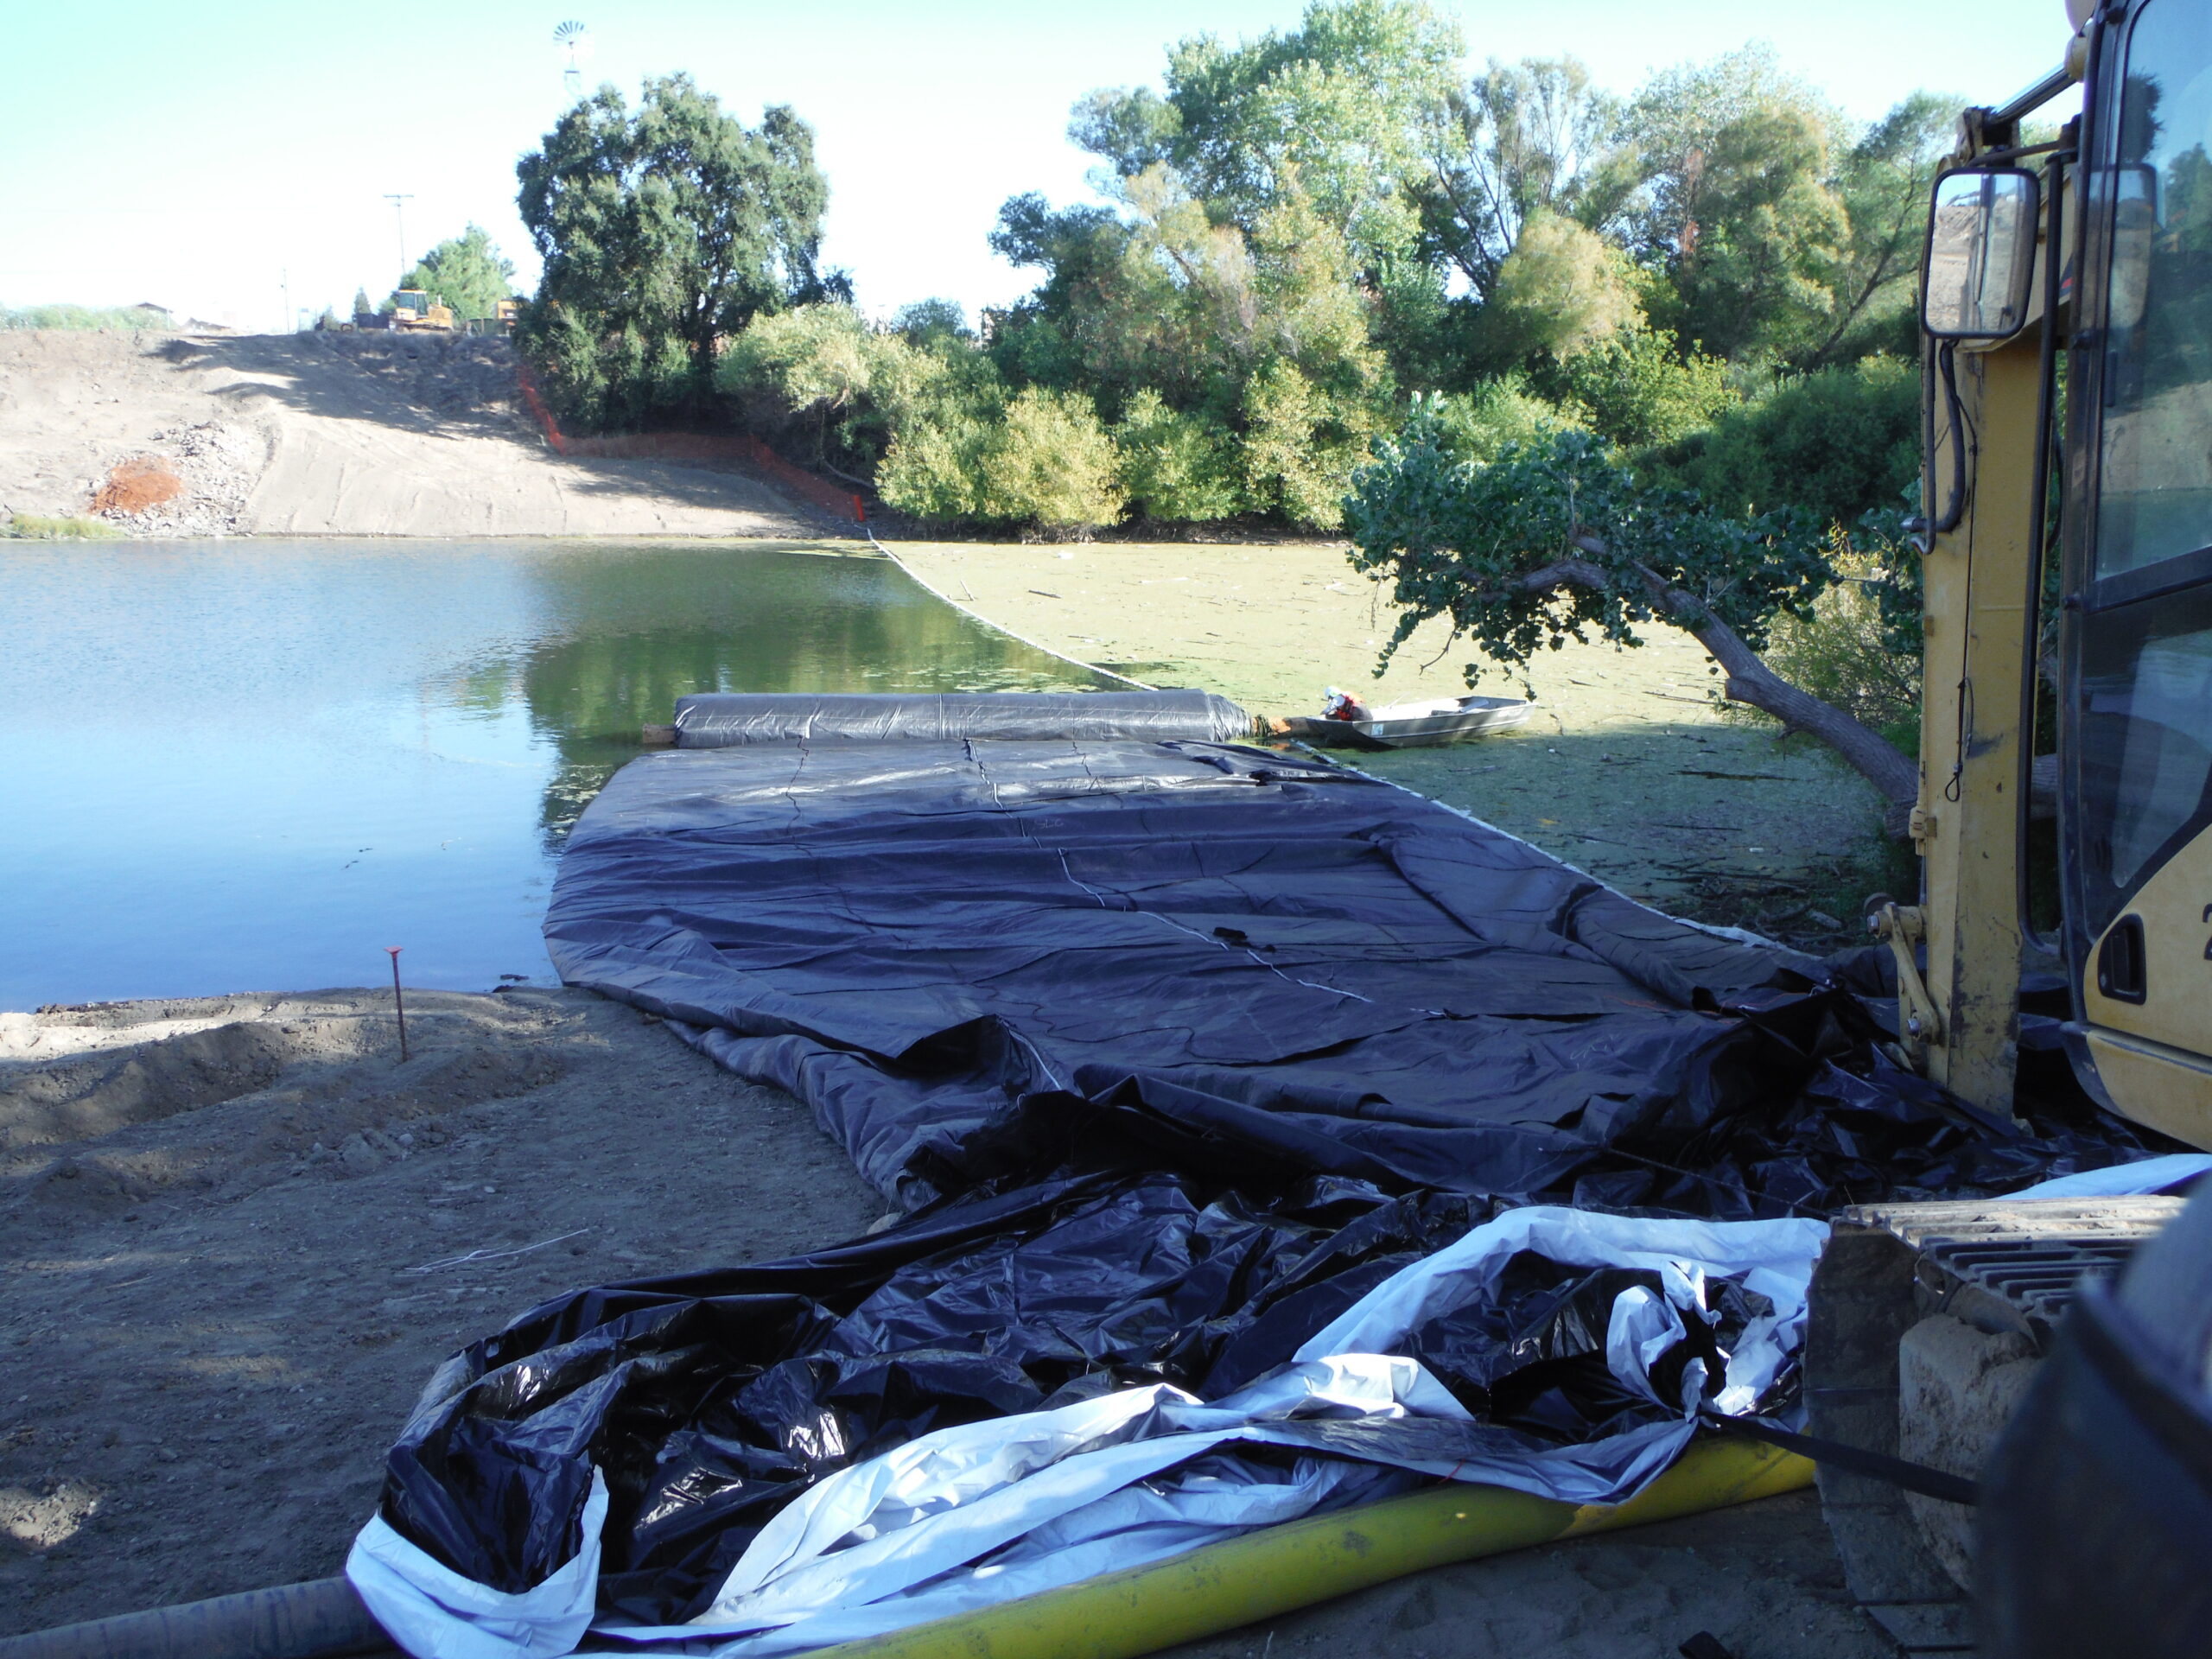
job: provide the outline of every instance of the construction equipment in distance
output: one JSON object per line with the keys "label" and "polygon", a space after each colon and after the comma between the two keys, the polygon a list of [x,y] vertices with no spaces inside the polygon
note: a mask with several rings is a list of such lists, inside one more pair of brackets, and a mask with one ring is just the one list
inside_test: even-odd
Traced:
{"label": "construction equipment in distance", "polygon": [[393,327],[407,332],[452,332],[458,327],[453,309],[423,290],[405,289],[394,291]]}
{"label": "construction equipment in distance", "polygon": [[[1926,631],[1920,797],[1910,825],[1923,869],[1921,903],[1883,907],[1877,923],[1898,965],[1898,1043],[1916,1066],[1974,1108],[2008,1116],[2028,1058],[2107,1109],[2196,1147],[2212,1147],[2212,0],[2067,0],[2074,33],[2063,67],[2004,106],[1966,111],[1960,149],[1935,183],[1922,294],[1926,455],[1922,545]],[[2212,1192],[2189,1206],[2165,1198],[1890,1205],[1843,1214],[1814,1281],[1804,1376],[1810,1433],[1980,1480],[1976,1506],[1911,1493],[1829,1464],[1819,1474],[1824,1506],[1854,1592],[1907,1653],[2126,1654],[2141,1659],[2212,1649]],[[2038,928],[2031,881],[2039,783],[2055,796],[2057,916]],[[2083,112],[2041,141],[2023,121],[2079,82]],[[2068,1016],[2022,1021],[2024,973],[2041,974]]]}

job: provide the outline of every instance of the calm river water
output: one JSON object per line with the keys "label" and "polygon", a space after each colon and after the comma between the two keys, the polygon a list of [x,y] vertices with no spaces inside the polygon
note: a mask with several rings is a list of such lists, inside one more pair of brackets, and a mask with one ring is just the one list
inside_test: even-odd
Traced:
{"label": "calm river water", "polygon": [[637,734],[687,691],[1028,690],[1084,686],[1080,671],[984,628],[932,597],[888,562],[771,545],[254,542],[0,547],[0,1010],[56,1002],[383,983],[395,944],[410,984],[484,990],[505,977],[552,978],[537,931],[563,836],[607,776],[637,751]]}

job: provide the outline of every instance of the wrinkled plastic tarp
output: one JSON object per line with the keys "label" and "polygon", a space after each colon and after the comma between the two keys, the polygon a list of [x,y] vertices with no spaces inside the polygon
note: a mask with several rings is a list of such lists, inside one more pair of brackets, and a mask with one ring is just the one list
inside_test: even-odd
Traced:
{"label": "wrinkled plastic tarp", "polygon": [[888,741],[1186,740],[1234,741],[1251,735],[1252,718],[1233,701],[1195,689],[1076,693],[854,694],[696,694],[681,697],[675,707],[678,747],[694,749],[796,741]]}
{"label": "wrinkled plastic tarp", "polygon": [[1740,1217],[1820,1211],[1896,1190],[2015,1185],[2051,1167],[2054,1147],[1967,1109],[1880,1057],[1865,1007],[1811,959],[1660,915],[1516,839],[1356,772],[1254,748],[1195,743],[919,743],[767,747],[648,755],[622,770],[582,817],[563,855],[545,930],[563,977],[669,1016],[725,1065],[805,1098],[869,1179],[910,1206],[991,1178],[1044,1176],[1085,1148],[1244,1179],[1323,1172],[1380,1183]]}
{"label": "wrinkled plastic tarp", "polygon": [[[649,755],[622,771],[577,825],[556,882],[546,935],[564,977],[652,1009],[733,1070],[797,1092],[873,1180],[916,1212],[886,1233],[778,1263],[583,1291],[535,1310],[441,1369],[390,1457],[385,1496],[348,1571],[386,1625],[433,1659],[514,1659],[566,1652],[584,1629],[764,1656],[898,1628],[1447,1475],[1594,1502],[1629,1494],[1680,1452],[1700,1404],[1738,1414],[1785,1403],[1819,1220],[1790,1217],[1903,1192],[1986,1191],[2140,1152],[2124,1128],[2045,1116],[2029,1131],[1974,1111],[1884,1058],[1876,982],[1752,939],[1662,917],[1491,828],[1351,771],[1213,741],[976,741],[963,737],[891,743],[798,741]],[[1599,1214],[1636,1205],[1710,1220]]]}
{"label": "wrinkled plastic tarp", "polygon": [[[568,1650],[595,1605],[578,1560],[600,1564],[597,1632],[629,1642],[729,1637],[716,1652],[761,1656],[859,1638],[1174,1554],[1239,1532],[1402,1490],[1413,1476],[1482,1481],[1582,1503],[1619,1501],[1664,1469],[1690,1439],[1700,1401],[1740,1412],[1772,1395],[1801,1340],[1806,1285],[1827,1230],[1816,1221],[1709,1224],[1522,1207],[1421,1255],[1456,1200],[1401,1200],[1327,1183],[1262,1221],[1229,1198],[1198,1211],[1179,1184],[1155,1176],[966,1205],[822,1257],[586,1294],[543,1308],[442,1373],[395,1454],[479,1499],[473,1534],[455,1535],[396,1481],[347,1569],[374,1613],[415,1652],[439,1659],[512,1659]],[[976,1407],[973,1378],[1016,1354],[999,1372],[1003,1395],[1069,1376],[1050,1397],[1000,1417]],[[967,1413],[893,1421],[963,1363],[970,1373]],[[1173,1211],[1182,1248],[1155,1262],[1102,1253]],[[1135,1274],[1149,1295],[1087,1303],[1082,1287]],[[771,1283],[809,1304],[810,1319],[765,1308]],[[829,1306],[905,1256],[842,1320]],[[1238,1281],[1275,1287],[1223,1319]],[[944,1242],[991,1225],[1007,1230],[968,1250]],[[904,1389],[882,1382],[892,1355],[912,1369]]]}

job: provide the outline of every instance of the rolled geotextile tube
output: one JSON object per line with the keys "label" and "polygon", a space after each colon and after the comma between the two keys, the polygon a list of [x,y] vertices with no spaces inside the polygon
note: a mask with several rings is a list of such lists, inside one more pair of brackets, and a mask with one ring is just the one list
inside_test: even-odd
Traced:
{"label": "rolled geotextile tube", "polygon": [[270,1588],[51,1629],[0,1640],[0,1659],[329,1659],[391,1649],[391,1639],[372,1617],[346,1579],[337,1577]]}
{"label": "rolled geotextile tube", "polygon": [[806,1659],[1128,1659],[1305,1607],[1423,1569],[1589,1534],[1650,1523],[1810,1486],[1815,1465],[1802,1458],[1755,1442],[1729,1438],[1700,1442],[1636,1497],[1620,1505],[1575,1505],[1491,1486],[1453,1485],[1268,1529],[1169,1559],[874,1638],[814,1650]]}

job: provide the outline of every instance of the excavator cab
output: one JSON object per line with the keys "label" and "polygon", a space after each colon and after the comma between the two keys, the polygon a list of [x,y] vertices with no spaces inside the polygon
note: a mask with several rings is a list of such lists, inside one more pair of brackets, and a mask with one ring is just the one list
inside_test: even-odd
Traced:
{"label": "excavator cab", "polygon": [[[2076,0],[2066,67],[2004,107],[1966,111],[1958,153],[1934,185],[1924,265],[1925,516],[1918,528],[1926,604],[1922,791],[1910,823],[1924,873],[1921,903],[1882,914],[1898,966],[1900,1045],[1932,1079],[1993,1115],[2030,1105],[2023,1051],[2058,1052],[2089,1102],[2190,1147],[2212,1148],[2212,0]],[[2068,1196],[1876,1206],[1840,1215],[1813,1287],[1803,1381],[1812,1433],[1980,1483],[1969,1505],[1824,1465],[1822,1502],[1853,1591],[1905,1653],[1980,1651],[1996,1658],[2112,1653],[2157,1659],[2212,1649],[2212,1198]],[[2041,797],[2055,817],[2056,916],[2035,906]],[[2079,81],[2083,112],[2044,140],[2023,121]],[[2040,971],[2065,1007],[2024,1014],[2022,989]]]}
{"label": "excavator cab", "polygon": [[2083,280],[2069,365],[2069,468],[2060,664],[2062,864],[2065,889],[2065,950],[2077,999],[2076,1069],[2104,1101],[2126,1116],[2194,1145],[2212,1145],[2212,13],[2190,0],[2147,0],[2103,28],[2080,170],[2085,188]]}

